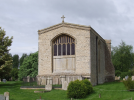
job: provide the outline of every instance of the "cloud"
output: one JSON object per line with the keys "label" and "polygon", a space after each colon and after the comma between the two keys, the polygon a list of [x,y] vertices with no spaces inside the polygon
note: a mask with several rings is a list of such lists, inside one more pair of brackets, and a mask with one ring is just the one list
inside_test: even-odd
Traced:
{"label": "cloud", "polygon": [[133,41],[134,23],[134,2],[133,0],[129,0],[129,2],[126,0],[73,0],[22,0],[0,0],[0,26],[5,29],[6,33],[6,35],[10,37],[12,36],[14,37],[13,42],[11,47],[11,53],[15,54],[15,53],[20,55],[24,52],[25,53],[36,52],[38,49],[38,32],[36,32],[40,29],[43,29],[62,22],[61,16],[63,15],[67,18],[65,18],[65,22],[90,26],[96,30],[104,39],[111,39],[113,44],[111,45],[116,46],[123,40],[129,45],[133,45],[134,39]]}

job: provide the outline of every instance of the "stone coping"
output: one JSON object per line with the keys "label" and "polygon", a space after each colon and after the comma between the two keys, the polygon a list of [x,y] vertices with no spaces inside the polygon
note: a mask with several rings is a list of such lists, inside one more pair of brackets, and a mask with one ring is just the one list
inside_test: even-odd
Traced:
{"label": "stone coping", "polygon": [[49,74],[37,75],[37,77],[48,76],[53,76],[51,77],[56,76],[83,76],[81,77],[86,76],[90,76],[90,74],[81,74],[69,73],[51,73],[53,74]]}
{"label": "stone coping", "polygon": [[90,30],[90,26],[81,25],[77,24],[69,23],[63,22],[65,23],[61,23],[51,26],[50,27],[39,30],[38,31],[39,34],[44,33],[48,31],[50,31],[57,28],[62,27],[70,27],[79,29]]}

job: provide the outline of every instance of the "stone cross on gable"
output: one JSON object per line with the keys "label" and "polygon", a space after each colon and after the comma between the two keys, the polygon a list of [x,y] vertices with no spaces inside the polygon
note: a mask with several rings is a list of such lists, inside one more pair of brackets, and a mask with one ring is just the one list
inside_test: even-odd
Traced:
{"label": "stone cross on gable", "polygon": [[65,19],[64,15],[60,18],[62,18],[62,23],[64,23],[64,17]]}

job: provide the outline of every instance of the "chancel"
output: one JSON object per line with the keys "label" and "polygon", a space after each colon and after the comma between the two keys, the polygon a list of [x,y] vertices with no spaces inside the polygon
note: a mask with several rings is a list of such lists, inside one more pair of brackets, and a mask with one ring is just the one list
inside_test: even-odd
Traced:
{"label": "chancel", "polygon": [[113,81],[115,78],[115,70],[113,65],[111,61],[111,40],[106,40],[101,37],[91,26],[87,26],[69,23],[64,22],[64,15],[61,17],[63,22],[44,29],[38,30],[38,52],[39,50],[38,59],[38,76],[37,74],[38,82],[42,85],[46,85],[47,83],[47,78],[50,77],[52,78],[52,84],[61,84],[62,82],[62,77],[65,77],[65,79],[68,83],[77,79],[81,80],[86,78],[90,80],[93,86],[94,85],[101,84],[108,81]]}

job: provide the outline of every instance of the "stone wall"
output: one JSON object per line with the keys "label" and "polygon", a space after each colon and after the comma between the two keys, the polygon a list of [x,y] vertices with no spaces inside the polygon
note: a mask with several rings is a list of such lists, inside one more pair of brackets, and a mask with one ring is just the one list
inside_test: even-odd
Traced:
{"label": "stone wall", "polygon": [[[61,80],[60,79],[60,75],[65,75],[67,76],[69,81],[71,80],[78,79],[81,74],[82,78],[83,76],[90,77],[90,78],[92,85],[95,85],[104,83],[106,81],[112,80],[114,76],[114,68],[112,64],[110,55],[111,49],[111,40],[106,40],[106,41],[96,32],[89,26],[75,25],[76,24],[60,23],[62,24],[58,24],[45,29],[39,30],[38,33],[39,34],[38,41],[38,51],[39,49],[38,58],[38,73],[39,83],[45,85],[46,83],[46,78],[50,76],[53,78],[53,84],[60,84]],[[70,36],[75,39],[75,71],[71,72],[70,71],[66,72],[65,72],[53,73],[53,57],[52,50],[53,52],[52,43],[54,39],[63,34]],[[98,49],[96,54],[96,43]],[[96,41],[96,36],[97,38],[97,44]]]}
{"label": "stone wall", "polygon": [[96,35],[92,32],[90,30],[90,40],[91,54],[90,58],[91,60],[91,64],[90,62],[91,66],[91,84],[93,85],[97,85],[97,81],[96,76],[97,78],[96,73]]}
{"label": "stone wall", "polygon": [[107,82],[114,81],[115,77],[115,70],[111,60],[111,55],[107,46],[105,46],[105,81]]}
{"label": "stone wall", "polygon": [[60,27],[53,30],[43,32],[45,31],[41,30],[43,31],[39,31],[39,39],[38,43],[39,47],[38,50],[39,48],[39,54],[38,63],[39,61],[38,70],[38,75],[53,74],[52,68],[53,70],[53,65],[52,61],[53,63],[52,46],[52,40],[56,37],[62,34],[65,34],[70,36],[74,38],[76,42],[75,49],[75,54],[76,68],[74,73],[79,74],[90,74],[90,61],[89,57],[90,53],[90,35],[88,30],[83,30],[75,28],[69,27]]}
{"label": "stone wall", "polygon": [[111,55],[111,40],[106,40],[105,38],[106,43],[110,53]]}
{"label": "stone wall", "polygon": [[[85,76],[79,75],[56,75],[58,76],[54,75],[49,75],[51,76],[42,76],[38,77],[40,76],[37,77],[38,79],[37,78],[38,82],[37,80],[38,85],[47,85],[48,82],[47,81],[48,78],[52,78],[52,82],[49,84],[54,84],[52,85],[58,84],[62,84],[62,77],[64,76],[65,77],[65,81],[69,82],[68,83],[72,81],[74,81],[78,79],[78,80],[82,80]],[[90,80],[90,79],[89,78],[89,80]]]}

